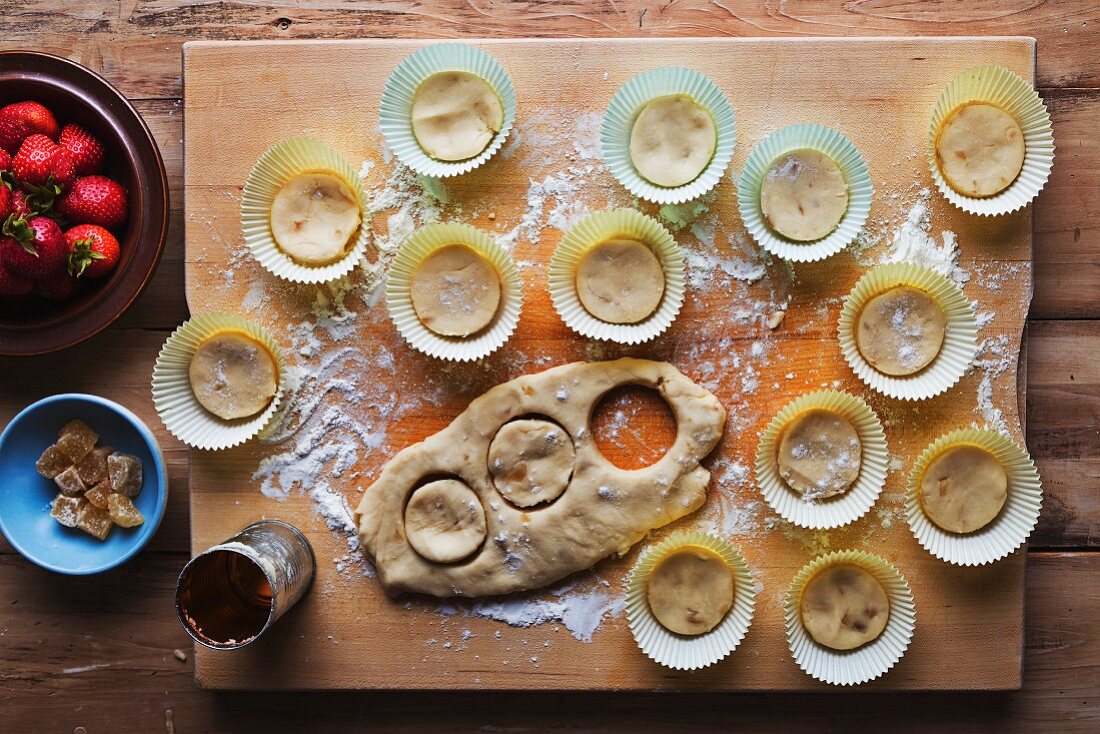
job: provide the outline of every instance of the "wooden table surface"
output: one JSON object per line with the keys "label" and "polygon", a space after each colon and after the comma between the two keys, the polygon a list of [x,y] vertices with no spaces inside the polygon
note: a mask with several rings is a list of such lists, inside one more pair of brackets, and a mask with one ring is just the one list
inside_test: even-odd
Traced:
{"label": "wooden table surface", "polygon": [[[117,400],[145,417],[157,433],[169,462],[171,489],[166,520],[147,551],[120,570],[92,578],[65,578],[35,568],[0,541],[0,732],[184,732],[546,729],[664,731],[735,727],[753,731],[949,731],[1100,731],[1100,584],[1100,361],[1096,361],[1100,321],[1100,99],[1100,5],[1081,1],[997,0],[964,3],[893,0],[722,2],[441,2],[298,0],[266,3],[153,0],[4,0],[0,48],[34,48],[70,57],[102,73],[134,101],[157,137],[169,171],[173,208],[167,251],[152,285],[130,312],[105,333],[63,354],[23,360],[0,359],[0,423],[35,399],[61,391],[92,392]],[[417,694],[215,693],[193,688],[190,644],[171,611],[175,577],[188,555],[187,451],[164,431],[152,410],[148,383],[155,355],[168,332],[188,316],[183,294],[181,42],[194,39],[541,36],[580,37],[923,35],[1031,35],[1038,39],[1038,86],[1053,115],[1058,151],[1053,177],[1035,205],[1035,291],[1028,331],[1027,443],[1045,479],[1045,508],[1029,549],[1024,690],[1003,694],[870,694],[851,691],[804,695]]]}

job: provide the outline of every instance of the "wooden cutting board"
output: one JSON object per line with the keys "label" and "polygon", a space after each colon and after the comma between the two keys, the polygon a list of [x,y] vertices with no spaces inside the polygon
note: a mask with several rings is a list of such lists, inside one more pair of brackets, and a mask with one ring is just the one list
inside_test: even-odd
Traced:
{"label": "wooden cutting board", "polygon": [[[967,217],[932,192],[929,202],[934,229],[958,234],[961,267],[972,275],[964,290],[992,320],[980,331],[997,352],[944,396],[917,404],[901,404],[870,393],[845,366],[834,337],[841,297],[889,243],[792,269],[772,261],[763,280],[748,285],[721,272],[735,254],[739,224],[731,175],[724,179],[702,214],[683,208],[665,216],[700,219],[677,230],[679,242],[701,256],[691,265],[699,280],[672,330],[650,345],[630,349],[588,344],[561,325],[545,290],[545,265],[561,232],[554,226],[576,214],[577,190],[586,191],[586,209],[633,203],[600,165],[593,149],[598,116],[617,87],[641,70],[664,65],[688,65],[709,74],[729,96],[738,116],[733,178],[761,137],[786,124],[808,120],[835,126],[851,138],[867,159],[877,192],[868,230],[888,235],[931,181],[924,153],[927,117],[935,98],[955,73],[979,63],[1000,63],[1032,81],[1036,43],[1027,38],[875,39],[512,40],[479,42],[510,70],[519,101],[514,139],[503,154],[471,174],[430,187],[445,218],[461,218],[501,235],[522,226],[515,249],[525,280],[525,305],[519,330],[502,350],[481,364],[447,368],[404,347],[379,302],[354,291],[345,302],[353,316],[317,323],[313,310],[340,296],[329,289],[281,285],[244,254],[238,216],[240,188],[251,165],[267,145],[303,133],[326,140],[357,161],[371,161],[367,184],[379,192],[388,178],[404,196],[421,197],[420,184],[399,178],[382,150],[376,115],[382,85],[393,67],[422,41],[185,43],[186,290],[190,311],[243,311],[276,331],[295,365],[352,364],[350,382],[326,393],[309,428],[331,418],[333,435],[310,437],[306,428],[280,445],[256,443],[221,453],[192,452],[191,489],[192,546],[197,553],[263,516],[287,520],[307,532],[319,557],[316,585],[308,597],[266,637],[238,653],[196,649],[196,679],[203,687],[259,689],[391,688],[553,689],[823,689],[792,662],[784,639],[782,597],[795,571],[822,549],[863,548],[890,558],[910,580],[919,613],[916,634],[903,661],[867,689],[1006,689],[1020,686],[1025,553],[978,570],[946,566],[925,553],[912,538],[901,512],[905,478],[912,461],[929,441],[948,430],[981,422],[999,411],[1012,434],[1022,440],[1017,361],[1031,290],[1031,209],[994,220]],[[337,435],[340,414],[355,415],[370,447],[350,438],[351,466],[326,469],[323,478],[353,506],[392,453],[442,428],[479,393],[515,376],[577,359],[611,358],[625,354],[668,360],[713,389],[732,414],[725,438],[708,464],[714,471],[708,504],[701,512],[655,534],[697,526],[714,502],[726,508],[726,527],[760,581],[755,619],[746,639],[730,658],[702,672],[678,673],[659,668],[637,650],[622,615],[609,615],[587,643],[558,623],[519,628],[479,616],[442,613],[435,599],[387,599],[357,563],[331,561],[348,553],[347,539],[329,529],[298,486],[281,501],[261,494],[260,461]],[[778,520],[736,468],[751,465],[758,433],[776,411],[798,394],[833,384],[866,397],[884,420],[895,466],[876,509],[851,526],[826,533],[799,531]],[[610,459],[630,463],[652,456],[669,431],[660,406],[628,394],[598,427]],[[610,559],[574,580],[614,597],[639,547],[622,559]],[[408,226],[408,197],[385,201],[371,223],[383,239]],[[782,305],[787,318],[773,334],[762,321]],[[320,337],[316,344],[302,337],[301,327]]]}

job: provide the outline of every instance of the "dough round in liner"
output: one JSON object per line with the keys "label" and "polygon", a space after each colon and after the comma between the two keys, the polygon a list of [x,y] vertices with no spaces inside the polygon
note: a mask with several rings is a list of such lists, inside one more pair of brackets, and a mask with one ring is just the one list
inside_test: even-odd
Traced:
{"label": "dough round in liner", "polygon": [[935,150],[937,165],[949,185],[963,195],[974,197],[986,197],[998,194],[1013,183],[1022,169],[1025,156],[1025,145],[1022,130],[1014,118],[999,107],[986,103],[970,103],[951,112],[941,125],[936,141]]}
{"label": "dough round in liner", "polygon": [[657,186],[678,187],[694,181],[708,166],[717,146],[717,135],[715,123],[708,110],[686,95],[675,94],[654,99],[645,106],[635,121],[631,130],[630,143],[631,160],[639,175]]}
{"label": "dough round in liner", "polygon": [[277,362],[265,346],[242,332],[220,332],[203,341],[192,356],[189,367],[189,379],[193,393],[204,409],[224,420],[234,420],[254,416],[266,409],[277,391],[279,378]]}
{"label": "dough round in liner", "polygon": [[456,244],[442,247],[430,253],[417,267],[412,276],[410,286],[412,304],[418,318],[429,330],[444,336],[465,337],[480,331],[491,323],[499,308],[501,297],[501,279],[495,267],[487,259],[466,245]]}
{"label": "dough round in liner", "polygon": [[861,465],[861,444],[856,428],[843,416],[830,410],[814,409],[800,414],[784,428],[777,452],[777,461],[780,474],[789,487],[802,495],[807,500],[827,498],[846,492],[859,476]]}
{"label": "dough round in liner", "polygon": [[611,239],[595,245],[585,253],[578,264],[575,279],[578,298],[585,309],[593,316],[608,323],[629,324],[641,322],[650,316],[660,305],[665,286],[665,275],[658,256],[644,243],[628,239]]}
{"label": "dough round in liner", "polygon": [[734,596],[734,579],[732,571],[720,556],[707,548],[691,546],[673,551],[657,562],[647,581],[647,599],[650,610],[661,625],[675,633],[685,635],[699,635],[710,631],[719,624],[732,607]]}
{"label": "dough round in liner", "polygon": [[570,480],[575,465],[575,450],[571,437],[562,427],[552,422],[538,419],[521,419],[509,422],[500,428],[489,447],[489,470],[493,483],[504,498],[517,507],[526,508],[555,500],[564,492]]}
{"label": "dough round in liner", "polygon": [[786,152],[777,159],[765,175],[761,185],[760,198],[762,213],[769,226],[784,237],[794,241],[807,242],[819,240],[832,232],[843,218],[849,203],[848,185],[840,168],[831,158],[817,150],[807,148]]}
{"label": "dough round in liner", "polygon": [[503,109],[500,99],[490,84],[474,74],[461,71],[445,71],[428,76],[415,90],[411,107],[411,118],[413,133],[419,145],[431,157],[445,161],[460,161],[475,157],[486,148],[503,125]]}
{"label": "dough round in liner", "polygon": [[826,568],[814,575],[803,588],[800,600],[800,616],[804,628],[817,643],[836,650],[852,650],[878,638],[888,623],[890,607],[887,593],[877,579],[865,570],[854,565],[838,564]]}
{"label": "dough round in liner", "polygon": [[922,290],[903,284],[876,295],[867,301],[857,319],[855,339],[858,350],[871,366],[882,373],[893,376],[905,376],[917,373],[935,360],[942,347],[946,332],[946,318],[942,308],[934,298]]}
{"label": "dough round in liner", "polygon": [[998,516],[1007,498],[1007,476],[1003,466],[990,452],[976,446],[962,445],[948,448],[929,463],[920,479],[919,496],[922,508],[931,521],[942,529],[956,533],[970,533],[985,527]]}
{"label": "dough round in liner", "polygon": [[361,222],[360,202],[357,196],[340,177],[328,172],[319,171],[299,174],[285,183],[274,197],[270,211],[270,224],[273,238],[280,249],[298,263],[313,266],[325,265],[340,259],[346,253],[349,243],[358,232]]}
{"label": "dough round in liner", "polygon": [[484,509],[473,490],[459,480],[443,479],[425,484],[414,491],[405,509],[404,518],[405,534],[414,551],[427,560],[437,563],[453,563],[466,558],[482,546],[487,534]]}

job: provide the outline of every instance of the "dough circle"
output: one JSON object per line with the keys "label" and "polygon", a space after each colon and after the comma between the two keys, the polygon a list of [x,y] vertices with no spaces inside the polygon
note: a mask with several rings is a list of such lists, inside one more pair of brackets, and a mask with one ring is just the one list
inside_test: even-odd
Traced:
{"label": "dough circle", "polygon": [[942,529],[956,533],[970,533],[985,527],[998,516],[1007,498],[1007,475],[1001,463],[988,451],[973,445],[961,445],[948,448],[929,463],[920,479],[919,496],[922,508],[931,521]]}
{"label": "dough circle", "polygon": [[718,554],[707,548],[692,546],[674,550],[659,561],[651,572],[647,581],[647,599],[650,610],[660,624],[674,633],[685,635],[699,635],[710,631],[719,624],[732,607],[734,595],[734,580],[732,570]]}
{"label": "dough circle", "polygon": [[799,493],[807,500],[823,499],[841,494],[847,491],[859,476],[861,465],[861,444],[856,428],[843,416],[830,410],[814,409],[798,415],[784,428],[777,454],[779,472],[789,487]]}
{"label": "dough circle", "polygon": [[262,343],[241,332],[226,331],[217,333],[203,341],[192,356],[189,367],[189,381],[196,399],[207,411],[224,420],[233,420],[255,416],[267,408],[277,391],[279,377],[277,361]]}
{"label": "dough circle", "polygon": [[658,256],[644,243],[630,239],[610,239],[595,245],[585,252],[577,266],[575,282],[578,297],[585,309],[596,318],[612,324],[629,324],[641,322],[650,316],[660,305],[665,290],[665,275]]}
{"label": "dough circle", "polygon": [[441,161],[460,161],[475,157],[485,149],[503,125],[503,108],[499,97],[490,84],[476,75],[462,71],[447,71],[433,74],[423,81],[415,90],[411,107],[411,122],[414,135],[419,145],[430,156]]}
{"label": "dough circle", "polygon": [[838,564],[823,569],[812,577],[803,588],[800,600],[800,616],[804,628],[817,643],[836,650],[852,650],[874,640],[882,633],[888,621],[890,608],[888,596],[879,581],[867,571],[854,565]]}
{"label": "dough circle", "polygon": [[760,202],[763,215],[769,226],[781,235],[791,240],[805,242],[819,240],[835,230],[847,210],[849,201],[848,186],[843,173],[834,160],[817,150],[806,148],[786,152],[775,161],[765,175],[761,185]]}
{"label": "dough circle", "polygon": [[453,479],[442,479],[425,484],[414,491],[405,509],[404,517],[405,533],[409,543],[415,552],[427,560],[436,563],[454,563],[469,556],[482,546],[487,534],[484,509],[473,490],[460,481]]}
{"label": "dough circle", "polygon": [[1025,156],[1025,145],[1022,130],[1014,118],[999,107],[985,103],[969,103],[951,112],[942,124],[936,140],[935,153],[938,167],[949,185],[963,195],[974,197],[988,197],[999,193],[1012,184],[1022,169]]}
{"label": "dough circle", "polygon": [[657,98],[646,104],[632,126],[629,147],[631,160],[638,174],[655,185],[666,187],[678,187],[694,181],[708,166],[717,146],[717,135],[715,123],[709,111],[685,94],[675,94]]}
{"label": "dough circle", "polygon": [[410,289],[414,312],[427,329],[444,336],[466,337],[479,331],[491,323],[499,308],[502,288],[499,274],[491,262],[470,247],[460,244],[451,244],[433,251],[417,266],[411,278]]}
{"label": "dough circle", "polygon": [[575,449],[571,437],[561,426],[549,421],[538,419],[519,419],[507,423],[500,428],[489,447],[489,473],[496,488],[509,503],[518,507],[525,508],[553,501],[561,495],[569,484],[575,464]]}
{"label": "dough circle", "polygon": [[938,302],[926,292],[912,286],[900,285],[878,294],[867,301],[858,316],[855,335],[857,349],[872,367],[885,375],[904,376],[915,374],[933,362],[941,350],[946,332],[946,317]]}
{"label": "dough circle", "polygon": [[285,183],[273,198],[270,211],[270,224],[272,235],[278,247],[298,263],[313,266],[325,265],[340,259],[346,253],[349,243],[358,232],[361,222],[360,203],[358,197],[341,178],[329,172],[318,171],[299,174]]}

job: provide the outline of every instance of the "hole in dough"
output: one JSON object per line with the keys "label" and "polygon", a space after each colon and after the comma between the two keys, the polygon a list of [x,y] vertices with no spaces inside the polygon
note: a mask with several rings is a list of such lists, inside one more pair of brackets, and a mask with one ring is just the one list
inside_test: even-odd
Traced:
{"label": "hole in dough", "polygon": [[470,556],[482,546],[487,534],[484,508],[475,492],[462,481],[454,478],[445,478],[424,483],[413,491],[405,508],[404,517],[405,534],[412,549],[426,560],[442,564],[458,562]]}
{"label": "hole in dough", "polygon": [[669,405],[657,390],[639,385],[624,385],[605,393],[596,404],[590,419],[590,431],[601,454],[616,467],[626,470],[640,469],[658,462],[675,443],[677,428],[676,419]]}
{"label": "hole in dough", "polygon": [[525,417],[508,422],[500,428],[490,444],[488,456],[488,469],[493,484],[505,500],[518,508],[529,508],[549,503],[557,499],[566,489],[571,479],[575,464],[575,448],[570,434],[557,423],[541,417]]}

